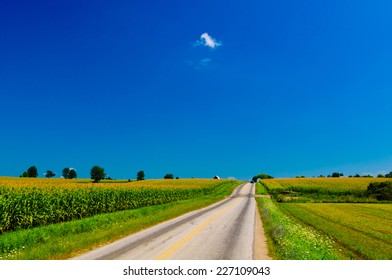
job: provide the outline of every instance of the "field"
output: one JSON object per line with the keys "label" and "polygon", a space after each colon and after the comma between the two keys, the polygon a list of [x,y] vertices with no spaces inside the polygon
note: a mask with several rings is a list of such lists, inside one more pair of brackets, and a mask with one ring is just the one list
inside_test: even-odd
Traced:
{"label": "field", "polygon": [[355,204],[319,203],[315,204],[305,203],[283,203],[279,206],[291,215],[305,224],[309,225],[338,241],[345,251],[353,254],[356,258],[363,259],[384,259],[388,260],[392,259],[392,204]]}
{"label": "field", "polygon": [[158,180],[121,183],[103,183],[99,184],[75,182],[63,179],[15,179],[5,178],[0,181],[0,233],[19,229],[28,228],[70,221],[76,219],[80,219],[94,215],[138,208],[188,199],[210,194],[216,191],[228,182],[220,180]]}
{"label": "field", "polygon": [[372,182],[377,182],[392,181],[392,179],[386,178],[290,178],[288,179],[277,179],[261,180],[261,183],[267,190],[271,194],[279,201],[292,202],[367,202],[378,202],[376,198],[368,195],[366,191],[368,186]]}
{"label": "field", "polygon": [[262,180],[257,185],[258,193],[263,194],[267,193],[271,195],[271,199],[267,198],[257,198],[260,213],[264,222],[270,250],[276,259],[392,259],[392,203],[388,200],[378,200],[367,192],[368,185],[373,182],[391,181],[391,179],[381,178],[320,178],[312,179],[296,178],[294,179],[278,179]]}

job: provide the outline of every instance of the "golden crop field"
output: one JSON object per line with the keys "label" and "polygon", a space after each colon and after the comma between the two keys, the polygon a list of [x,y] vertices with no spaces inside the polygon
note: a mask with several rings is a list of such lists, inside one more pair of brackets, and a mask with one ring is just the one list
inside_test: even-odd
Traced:
{"label": "golden crop field", "polygon": [[277,189],[297,190],[312,189],[321,189],[333,191],[342,191],[346,190],[351,191],[361,191],[366,190],[368,185],[372,182],[377,182],[392,181],[392,178],[285,178],[283,179],[273,179],[261,180],[265,187],[266,187],[270,190]]}
{"label": "golden crop field", "polygon": [[8,231],[69,221],[99,214],[138,208],[188,199],[211,194],[225,187],[236,185],[238,181],[199,179],[167,180],[150,180],[134,182],[106,183],[92,183],[88,180],[46,179],[0,177],[0,233]]}
{"label": "golden crop field", "polygon": [[72,179],[72,180],[60,178],[27,178],[5,177],[0,177],[0,187],[13,187],[17,188],[30,187],[42,188],[53,187],[60,187],[81,188],[86,187],[109,188],[116,188],[120,187],[129,188],[138,188],[142,187],[146,188],[188,188],[213,187],[219,182],[224,182],[227,180],[199,179],[188,179],[170,180],[166,179],[134,181],[129,182],[124,180],[119,180],[107,181],[103,180],[99,183],[93,183],[91,179]]}

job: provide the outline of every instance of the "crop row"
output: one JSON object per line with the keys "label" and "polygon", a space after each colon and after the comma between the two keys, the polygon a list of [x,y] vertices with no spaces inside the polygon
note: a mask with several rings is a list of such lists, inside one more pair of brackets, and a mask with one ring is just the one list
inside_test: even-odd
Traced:
{"label": "crop row", "polygon": [[[233,181],[216,182],[205,181],[205,184],[196,188],[192,187],[170,187],[170,184],[165,188],[135,187],[113,186],[109,188],[105,186],[57,187],[14,187],[6,186],[0,187],[0,233],[18,229],[28,228],[69,221],[99,214],[130,209],[134,209],[147,206],[172,202],[210,194],[215,191],[228,184],[233,184]],[[187,184],[192,185],[191,181]]]}

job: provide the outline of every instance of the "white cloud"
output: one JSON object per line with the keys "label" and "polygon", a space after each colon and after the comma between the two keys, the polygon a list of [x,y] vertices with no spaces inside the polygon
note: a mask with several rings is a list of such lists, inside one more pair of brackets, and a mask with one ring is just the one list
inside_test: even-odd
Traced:
{"label": "white cloud", "polygon": [[213,38],[207,33],[203,33],[200,37],[200,41],[196,41],[194,45],[194,46],[198,46],[201,45],[209,47],[214,49],[215,48],[222,45],[222,43],[217,41],[217,40]]}

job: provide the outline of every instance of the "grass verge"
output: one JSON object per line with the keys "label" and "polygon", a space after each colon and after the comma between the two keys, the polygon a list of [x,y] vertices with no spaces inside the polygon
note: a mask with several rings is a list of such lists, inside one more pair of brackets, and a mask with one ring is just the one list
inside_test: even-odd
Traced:
{"label": "grass verge", "polygon": [[212,194],[192,199],[151,206],[133,210],[127,210],[106,214],[98,215],[80,220],[12,232],[6,233],[0,235],[0,259],[32,259],[36,260],[47,259],[66,259],[88,251],[96,247],[107,244],[121,238],[164,221],[174,218],[188,212],[202,208],[212,204],[228,196],[240,182],[236,181],[230,181]]}

